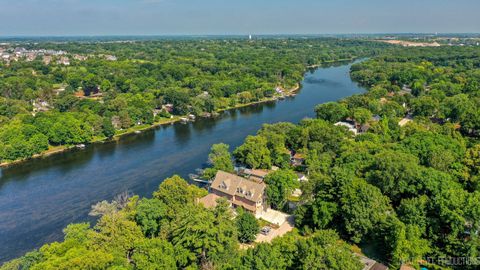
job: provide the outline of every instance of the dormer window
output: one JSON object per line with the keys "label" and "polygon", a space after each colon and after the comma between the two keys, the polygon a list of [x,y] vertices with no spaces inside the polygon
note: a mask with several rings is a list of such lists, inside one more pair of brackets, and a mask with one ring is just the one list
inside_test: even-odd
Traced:
{"label": "dormer window", "polygon": [[225,190],[228,188],[225,182],[223,182],[218,186],[222,189],[226,189]]}

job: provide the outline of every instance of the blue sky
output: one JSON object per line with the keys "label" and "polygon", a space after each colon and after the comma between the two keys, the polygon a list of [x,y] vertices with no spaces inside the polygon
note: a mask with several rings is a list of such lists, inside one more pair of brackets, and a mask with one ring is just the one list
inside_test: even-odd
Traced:
{"label": "blue sky", "polygon": [[114,0],[0,0],[0,36],[23,35],[170,35],[189,34],[323,34],[342,33],[364,33],[435,32],[444,33],[449,32],[476,33],[480,32],[480,0],[300,0]]}

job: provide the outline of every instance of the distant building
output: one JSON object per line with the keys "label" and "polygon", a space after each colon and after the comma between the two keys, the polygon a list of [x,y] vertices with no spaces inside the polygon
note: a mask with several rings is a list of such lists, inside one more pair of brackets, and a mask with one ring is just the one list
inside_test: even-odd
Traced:
{"label": "distant building", "polygon": [[26,54],[26,61],[30,62],[36,59],[37,55],[37,54],[33,52],[30,52]]}
{"label": "distant building", "polygon": [[84,61],[88,59],[88,56],[78,55],[80,54],[75,54],[73,57],[74,59],[80,61]]}
{"label": "distant building", "polygon": [[111,61],[117,61],[117,57],[113,55],[106,55],[105,58],[106,60]]}
{"label": "distant building", "polygon": [[66,57],[62,56],[57,62],[58,64],[67,65],[67,66],[70,65],[70,61],[68,57]]}
{"label": "distant building", "polygon": [[43,62],[45,65],[49,65],[50,64],[52,60],[52,56],[48,55],[44,55],[43,58]]}
{"label": "distant building", "polygon": [[[266,197],[265,193],[266,185],[263,183],[258,183],[233,174],[222,171],[218,171],[210,187],[210,193],[215,195],[209,195],[208,196],[210,202],[216,196],[224,198],[228,201],[235,207],[241,207],[255,214],[259,213],[268,209],[266,202]],[[203,198],[201,199],[207,200],[207,198]]]}

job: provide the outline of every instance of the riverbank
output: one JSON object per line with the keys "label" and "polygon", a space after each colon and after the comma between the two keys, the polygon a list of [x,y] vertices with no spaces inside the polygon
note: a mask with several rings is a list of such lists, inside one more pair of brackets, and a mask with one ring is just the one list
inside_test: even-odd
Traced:
{"label": "riverbank", "polygon": [[[156,127],[173,124],[181,121],[188,116],[173,116],[172,118],[160,120],[150,125],[142,125],[134,126],[116,133],[112,138],[102,137],[98,137],[88,143],[88,144],[103,143],[119,140],[123,136],[134,134],[138,132],[142,132],[156,128]],[[23,163],[33,159],[43,158],[77,149],[78,147],[71,145],[62,145],[58,146],[50,146],[48,150],[38,154],[36,154],[29,158],[6,162],[0,163],[0,168],[3,168]],[[251,106],[258,104],[275,101],[281,99],[281,97],[290,97],[295,95],[301,87],[300,83],[297,83],[297,85],[290,89],[283,89],[283,93],[281,95],[277,94],[272,97],[262,99],[258,101],[246,103],[238,104],[224,108],[215,111],[215,114],[234,109]]]}
{"label": "riverbank", "polygon": [[358,59],[357,57],[354,57],[350,58],[346,58],[335,60],[329,60],[325,61],[320,64],[310,65],[305,68],[309,69],[312,69],[319,68],[323,65],[327,64],[340,63],[348,62],[352,62]]}

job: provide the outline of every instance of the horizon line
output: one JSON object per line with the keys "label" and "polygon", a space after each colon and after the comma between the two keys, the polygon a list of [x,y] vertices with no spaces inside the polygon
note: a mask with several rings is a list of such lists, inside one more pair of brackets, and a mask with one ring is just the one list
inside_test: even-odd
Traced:
{"label": "horizon line", "polygon": [[242,36],[280,36],[352,36],[357,35],[361,36],[374,35],[441,35],[480,35],[480,32],[359,32],[357,33],[262,33],[258,34],[250,33],[206,34],[186,34],[182,33],[176,34],[70,34],[60,35],[56,34],[48,35],[0,35],[0,39],[5,38],[34,38],[57,37],[188,37],[221,36],[219,37],[231,36],[235,37]]}

